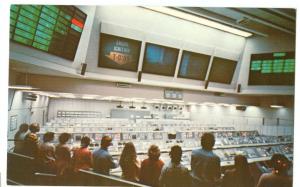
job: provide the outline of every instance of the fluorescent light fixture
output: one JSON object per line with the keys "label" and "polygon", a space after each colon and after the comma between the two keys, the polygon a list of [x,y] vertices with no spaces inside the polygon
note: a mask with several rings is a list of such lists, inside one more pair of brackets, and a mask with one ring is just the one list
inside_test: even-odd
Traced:
{"label": "fluorescent light fixture", "polygon": [[280,105],[270,105],[271,108],[284,108],[284,106]]}
{"label": "fluorescent light fixture", "polygon": [[205,104],[207,106],[216,106],[216,103],[210,102],[206,102],[202,103]]}
{"label": "fluorescent light fixture", "polygon": [[232,105],[225,103],[219,103],[220,106],[228,107]]}
{"label": "fluorescent light fixture", "polygon": [[188,102],[187,105],[197,105],[197,103],[195,102]]}
{"label": "fluorescent light fixture", "polygon": [[11,85],[7,88],[12,89],[24,90],[28,90],[39,89],[37,88],[33,88],[32,86],[22,85]]}
{"label": "fluorescent light fixture", "polygon": [[180,11],[171,8],[165,7],[147,7],[149,6],[145,7],[144,8],[152,10],[158,12],[166,14],[172,16],[189,21],[193,22],[210,27],[221,30],[227,32],[244,37],[248,37],[252,36],[252,33],[247,32],[228,26],[222,24],[205,18],[200,17],[190,14]]}

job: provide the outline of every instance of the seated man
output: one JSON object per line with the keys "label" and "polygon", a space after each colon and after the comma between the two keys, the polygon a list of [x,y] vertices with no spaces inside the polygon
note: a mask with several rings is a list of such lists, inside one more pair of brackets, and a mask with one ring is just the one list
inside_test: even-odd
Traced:
{"label": "seated man", "polygon": [[171,162],[163,167],[161,174],[159,179],[160,187],[189,187],[190,185],[191,180],[188,169],[181,164],[182,150],[180,146],[176,145],[171,148],[171,152],[169,154],[171,158]]}
{"label": "seated man", "polygon": [[93,152],[93,170],[98,173],[102,174],[109,175],[110,169],[113,169],[118,167],[118,164],[113,161],[112,157],[109,153],[108,151],[108,147],[112,145],[112,138],[108,136],[104,136],[101,141],[101,148],[98,149]]}
{"label": "seated man", "polygon": [[212,151],[215,143],[215,138],[213,134],[211,133],[204,133],[201,138],[201,143],[202,149],[197,149],[192,151],[191,159],[192,181],[192,185],[196,187],[197,186],[205,187],[208,186],[212,187],[217,186],[218,183],[220,178],[221,173],[220,169],[220,158]]}

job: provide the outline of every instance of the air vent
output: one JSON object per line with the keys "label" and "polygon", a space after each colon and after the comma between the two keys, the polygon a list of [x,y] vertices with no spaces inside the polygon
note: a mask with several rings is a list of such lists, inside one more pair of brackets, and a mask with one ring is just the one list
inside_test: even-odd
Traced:
{"label": "air vent", "polygon": [[117,87],[124,88],[131,88],[132,85],[128,83],[118,82],[116,84]]}

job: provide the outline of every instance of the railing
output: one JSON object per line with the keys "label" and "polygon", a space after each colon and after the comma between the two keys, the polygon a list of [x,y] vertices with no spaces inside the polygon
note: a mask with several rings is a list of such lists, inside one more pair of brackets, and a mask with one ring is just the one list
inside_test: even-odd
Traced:
{"label": "railing", "polygon": [[54,186],[70,185],[77,186],[117,186],[140,187],[147,187],[147,186],[117,178],[112,176],[108,176],[99,174],[92,171],[81,170],[74,176],[70,176],[66,178],[55,175],[56,174],[42,173],[38,172],[36,167],[34,158],[16,153],[9,152],[7,155],[7,184],[14,185],[31,185]]}

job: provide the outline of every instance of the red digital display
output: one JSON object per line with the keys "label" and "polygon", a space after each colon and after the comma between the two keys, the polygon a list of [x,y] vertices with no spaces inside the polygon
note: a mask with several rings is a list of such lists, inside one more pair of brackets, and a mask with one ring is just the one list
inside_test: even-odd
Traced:
{"label": "red digital display", "polygon": [[81,28],[82,30],[83,26],[83,23],[82,23],[76,19],[74,18],[71,20],[72,24],[73,24]]}

